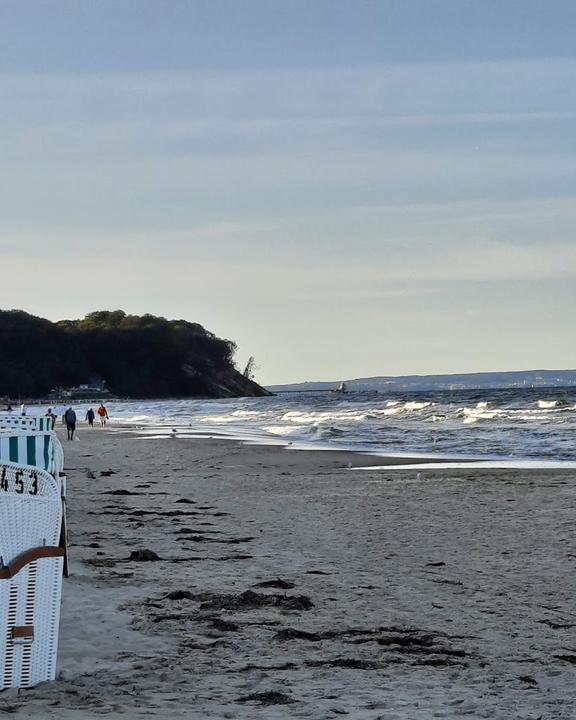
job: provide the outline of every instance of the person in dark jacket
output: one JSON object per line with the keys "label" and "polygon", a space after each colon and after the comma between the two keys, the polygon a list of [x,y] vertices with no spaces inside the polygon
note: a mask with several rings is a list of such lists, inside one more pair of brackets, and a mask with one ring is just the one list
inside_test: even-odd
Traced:
{"label": "person in dark jacket", "polygon": [[64,414],[64,418],[66,425],[67,430],[68,440],[73,440],[76,427],[76,414],[72,407],[69,407]]}
{"label": "person in dark jacket", "polygon": [[95,414],[94,410],[90,407],[86,414],[86,420],[92,428],[94,424]]}
{"label": "person in dark jacket", "polygon": [[46,414],[46,416],[50,418],[51,420],[51,430],[54,430],[57,417],[55,413],[53,413],[52,408],[49,408]]}

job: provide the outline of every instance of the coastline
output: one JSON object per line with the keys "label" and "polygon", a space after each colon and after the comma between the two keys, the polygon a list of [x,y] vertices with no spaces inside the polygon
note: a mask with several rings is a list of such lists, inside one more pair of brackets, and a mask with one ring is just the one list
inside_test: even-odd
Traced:
{"label": "coastline", "polygon": [[[441,463],[482,462],[494,467],[576,467],[572,438],[574,404],[558,406],[559,400],[545,400],[531,392],[508,394],[503,398],[460,392],[456,398],[453,393],[411,400],[406,397],[383,400],[361,395],[349,398],[345,402],[321,401],[314,398],[282,400],[275,398],[254,398],[218,401],[137,401],[114,403],[108,408],[117,426],[152,438],[175,434],[180,438],[222,438],[254,444],[279,445],[301,450],[337,450],[383,457],[377,464],[391,462],[390,457],[401,457],[404,461]],[[81,417],[89,407],[85,404],[78,409]],[[57,408],[57,414],[62,414],[64,408]]]}
{"label": "coastline", "polygon": [[394,468],[398,470],[447,470],[463,468],[511,470],[521,469],[529,471],[545,470],[576,471],[576,460],[551,460],[544,458],[531,458],[500,456],[469,456],[441,453],[412,452],[408,451],[389,453],[382,450],[361,449],[357,447],[344,445],[339,446],[301,441],[290,441],[279,437],[263,436],[256,434],[239,433],[210,430],[206,431],[176,424],[150,426],[126,423],[112,428],[116,432],[124,433],[146,440],[179,440],[198,440],[224,442],[246,446],[271,447],[295,452],[316,453],[327,453],[346,462],[347,469],[382,470]]}
{"label": "coastline", "polygon": [[476,463],[478,459],[441,455],[410,453],[401,453],[387,454],[345,446],[341,447],[287,440],[280,438],[266,438],[255,435],[242,436],[223,432],[209,431],[203,432],[196,429],[179,428],[177,433],[170,432],[170,426],[147,426],[126,424],[110,428],[114,432],[131,436],[148,441],[204,441],[220,443],[228,443],[236,446],[270,448],[292,452],[308,454],[311,458],[313,454],[324,453],[332,460],[341,462],[343,467],[350,469],[361,468],[379,468],[383,466],[399,466],[419,464],[442,464],[447,462]]}
{"label": "coastline", "polygon": [[[24,718],[164,718],[324,718],[339,717],[427,720],[431,717],[571,718],[576,710],[571,687],[576,649],[571,572],[576,552],[572,529],[576,494],[576,474],[561,470],[431,469],[418,478],[414,470],[379,468],[350,473],[351,452],[286,450],[281,447],[243,444],[233,440],[143,439],[125,432],[80,429],[79,442],[65,443],[71,552],[71,577],[64,583],[58,682],[22,693],[0,693],[0,710]],[[131,553],[146,549],[156,553],[157,561],[129,560]],[[354,465],[374,465],[375,457],[354,455]],[[266,698],[295,702],[261,707]]]}

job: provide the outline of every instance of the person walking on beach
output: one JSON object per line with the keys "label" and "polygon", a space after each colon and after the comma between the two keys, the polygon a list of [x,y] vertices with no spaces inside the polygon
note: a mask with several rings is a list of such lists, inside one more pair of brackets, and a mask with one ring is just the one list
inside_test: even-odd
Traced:
{"label": "person walking on beach", "polygon": [[64,414],[64,418],[66,425],[67,430],[68,440],[73,440],[76,427],[76,414],[72,407],[69,407]]}
{"label": "person walking on beach", "polygon": [[46,414],[46,416],[51,418],[51,430],[54,430],[55,425],[57,417],[55,413],[53,413],[52,408],[49,408]]}
{"label": "person walking on beach", "polygon": [[109,418],[106,408],[103,403],[101,403],[97,411],[102,426],[106,426],[106,422]]}
{"label": "person walking on beach", "polygon": [[92,428],[94,424],[95,414],[92,408],[90,407],[86,414],[86,419]]}

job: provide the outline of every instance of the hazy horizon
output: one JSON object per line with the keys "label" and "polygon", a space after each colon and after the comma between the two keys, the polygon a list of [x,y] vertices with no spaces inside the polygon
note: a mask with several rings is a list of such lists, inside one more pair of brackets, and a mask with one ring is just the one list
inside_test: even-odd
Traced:
{"label": "hazy horizon", "polygon": [[18,308],[52,320],[81,317],[101,308],[187,319],[237,343],[239,367],[254,354],[262,385],[383,375],[433,374],[570,367],[576,363],[576,240],[576,45],[576,4],[567,0],[441,0],[433,5],[425,0],[253,0],[249,3],[221,0],[102,0],[97,3],[67,0],[0,2],[1,185],[0,240],[0,308]]}

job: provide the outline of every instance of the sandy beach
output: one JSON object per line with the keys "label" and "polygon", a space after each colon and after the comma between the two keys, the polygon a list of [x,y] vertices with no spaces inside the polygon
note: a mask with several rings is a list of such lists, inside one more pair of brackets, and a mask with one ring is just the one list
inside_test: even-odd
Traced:
{"label": "sandy beach", "polygon": [[0,693],[0,712],[23,718],[236,718],[337,718],[422,720],[464,717],[532,720],[575,717],[576,619],[574,600],[576,473],[557,471],[481,470],[374,471],[350,469],[349,465],[381,464],[381,460],[335,452],[301,452],[215,440],[143,439],[125,432],[81,429],[78,442],[64,442],[66,454],[71,575],[64,583],[58,681],[29,691]]}

